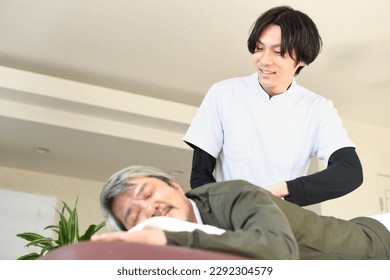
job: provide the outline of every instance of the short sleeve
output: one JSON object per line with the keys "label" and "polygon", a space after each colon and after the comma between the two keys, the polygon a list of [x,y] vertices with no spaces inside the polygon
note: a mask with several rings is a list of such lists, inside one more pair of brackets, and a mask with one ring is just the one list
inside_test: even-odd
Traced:
{"label": "short sleeve", "polygon": [[347,131],[344,127],[342,121],[339,116],[336,109],[331,101],[327,100],[322,104],[322,106],[318,113],[319,121],[318,123],[317,138],[318,143],[317,144],[318,149],[317,152],[317,157],[325,164],[327,164],[331,155],[336,151],[342,148],[347,147],[355,147],[355,145],[348,135]]}
{"label": "short sleeve", "polygon": [[218,97],[218,93],[215,86],[212,86],[207,93],[203,101],[182,140],[193,145],[194,145],[216,158],[218,157],[223,145],[223,128],[220,116],[221,105]]}

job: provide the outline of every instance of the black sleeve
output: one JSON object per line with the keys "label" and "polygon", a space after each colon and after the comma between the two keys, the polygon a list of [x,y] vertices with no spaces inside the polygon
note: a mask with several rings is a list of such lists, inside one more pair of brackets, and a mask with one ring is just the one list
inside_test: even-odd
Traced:
{"label": "black sleeve", "polygon": [[345,147],[336,151],[330,156],[327,168],[311,175],[301,177],[287,182],[289,192],[289,196],[284,199],[299,205],[302,206],[318,203],[342,196],[354,190],[362,184],[363,180],[363,173],[361,164],[354,147]]}
{"label": "black sleeve", "polygon": [[216,159],[212,156],[203,150],[189,143],[186,144],[190,145],[194,150],[193,155],[192,168],[190,182],[191,189],[193,189],[208,183],[216,182],[215,177],[214,179],[213,173],[216,163]]}

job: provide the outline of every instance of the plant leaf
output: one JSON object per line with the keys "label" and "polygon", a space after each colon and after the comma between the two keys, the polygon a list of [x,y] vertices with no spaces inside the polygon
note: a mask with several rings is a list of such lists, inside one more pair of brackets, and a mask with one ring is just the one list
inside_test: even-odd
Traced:
{"label": "plant leaf", "polygon": [[60,216],[58,228],[59,229],[59,233],[58,237],[59,245],[64,245],[69,244],[69,232],[67,224],[67,221],[65,217],[62,213],[59,213]]}
{"label": "plant leaf", "polygon": [[83,241],[90,240],[91,236],[101,229],[101,228],[105,226],[105,222],[104,221],[97,225],[93,225],[95,224],[89,226],[89,227],[83,235],[78,239],[81,241]]}
{"label": "plant leaf", "polygon": [[44,230],[49,229],[58,228],[58,225],[49,225],[50,226],[46,226],[44,229]]}
{"label": "plant leaf", "polygon": [[29,253],[31,254],[27,254],[22,256],[17,259],[18,260],[35,260],[42,255],[38,254],[39,253]]}
{"label": "plant leaf", "polygon": [[16,235],[16,236],[24,239],[28,241],[31,241],[39,239],[44,238],[43,236],[36,233],[28,232],[24,232],[26,233],[21,233]]}
{"label": "plant leaf", "polygon": [[28,241],[26,247],[33,246],[41,248],[40,254],[36,253],[32,253],[19,257],[20,260],[32,260],[44,255],[44,254],[62,246],[73,243],[90,239],[92,235],[105,226],[105,221],[97,225],[90,225],[84,235],[80,237],[79,230],[79,222],[77,208],[78,197],[77,197],[74,208],[72,209],[64,202],[62,201],[63,205],[61,211],[55,209],[59,216],[58,223],[57,225],[50,225],[45,227],[44,230],[49,229],[57,234],[56,240],[50,237],[45,237],[37,233],[27,232],[17,234],[17,236]]}
{"label": "plant leaf", "polygon": [[70,213],[70,215],[68,221],[69,238],[69,243],[73,243],[77,242],[79,237],[78,220],[77,210],[75,207]]}
{"label": "plant leaf", "polygon": [[43,248],[47,247],[52,248],[50,247],[54,247],[54,243],[53,245],[54,240],[52,238],[48,237],[43,237],[43,238],[32,240],[34,241],[29,242],[26,246],[26,247],[35,246]]}

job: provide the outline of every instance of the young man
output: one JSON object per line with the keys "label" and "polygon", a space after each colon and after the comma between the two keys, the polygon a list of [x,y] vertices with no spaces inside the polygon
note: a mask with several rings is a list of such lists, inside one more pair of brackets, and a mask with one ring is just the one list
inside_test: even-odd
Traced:
{"label": "young man", "polygon": [[[390,232],[383,224],[374,219],[362,217],[347,221],[330,217],[323,217],[277,197],[264,189],[241,180],[230,181],[208,184],[185,193],[182,187],[169,176],[160,170],[151,167],[139,166],[130,166],[113,175],[106,183],[101,193],[101,205],[106,215],[107,225],[115,232],[92,237],[92,241],[119,240],[157,245],[175,245],[229,253],[253,259],[390,259]],[[129,229],[137,229],[128,233]],[[164,219],[160,222],[155,219]],[[170,218],[174,220],[165,221]]]}
{"label": "young man", "polygon": [[[309,205],[345,195],[360,186],[363,180],[362,168],[353,143],[347,134],[332,102],[298,85],[294,78],[303,68],[315,60],[323,44],[315,24],[306,14],[283,5],[266,11],[257,20],[248,39],[248,49],[252,56],[256,72],[249,76],[230,79],[214,84],[209,90],[183,139],[188,144],[194,149],[191,179],[191,188],[195,188],[206,183],[237,179],[242,179],[267,189],[277,196],[300,205]],[[305,177],[311,158],[317,156],[327,168],[322,171]]]}

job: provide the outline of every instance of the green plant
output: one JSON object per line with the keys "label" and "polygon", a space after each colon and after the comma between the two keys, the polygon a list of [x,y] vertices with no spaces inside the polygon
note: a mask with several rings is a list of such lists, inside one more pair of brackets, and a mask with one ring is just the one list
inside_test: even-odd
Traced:
{"label": "green plant", "polygon": [[[18,237],[25,239],[29,243],[24,246],[26,247],[34,246],[41,248],[40,253],[32,253],[24,255],[18,258],[18,260],[33,260],[38,258],[53,250],[62,246],[88,240],[98,231],[105,226],[105,221],[97,225],[91,224],[84,234],[80,236],[79,231],[79,224],[77,210],[77,199],[74,207],[72,210],[66,203],[62,201],[63,206],[61,211],[56,209],[59,215],[59,220],[58,225],[51,225],[44,228],[43,230],[50,229],[57,234],[57,240],[50,237],[45,237],[36,233],[28,232],[17,234]],[[68,214],[68,218],[64,215]]]}

